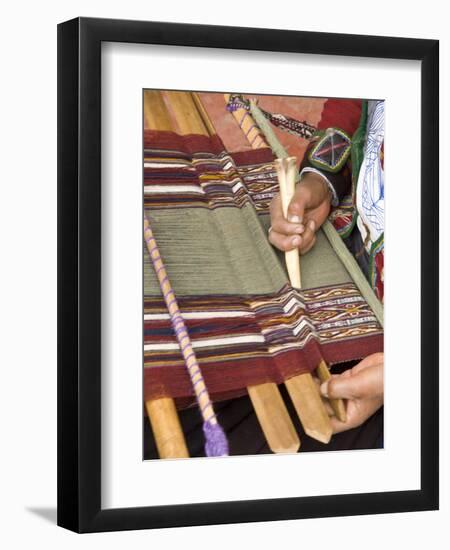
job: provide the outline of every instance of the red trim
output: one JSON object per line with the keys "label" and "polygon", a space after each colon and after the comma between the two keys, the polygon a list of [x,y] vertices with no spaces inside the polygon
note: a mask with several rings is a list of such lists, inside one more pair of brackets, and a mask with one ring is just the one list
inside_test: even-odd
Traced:
{"label": "red trim", "polygon": [[205,152],[215,155],[217,155],[226,150],[221,140],[217,135],[211,136],[207,136],[196,134],[180,135],[174,132],[169,131],[151,130],[144,130],[144,148],[159,149],[166,149],[172,151],[176,151],[178,156],[181,151],[191,154]]}
{"label": "red trim", "polygon": [[274,156],[272,151],[269,147],[260,148],[248,151],[236,152],[230,154],[234,161],[237,166],[244,166],[248,164],[270,163],[274,160]]}

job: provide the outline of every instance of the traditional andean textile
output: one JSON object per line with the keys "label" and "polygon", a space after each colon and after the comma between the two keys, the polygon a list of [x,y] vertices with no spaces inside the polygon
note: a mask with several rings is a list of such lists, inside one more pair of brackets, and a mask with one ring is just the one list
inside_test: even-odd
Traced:
{"label": "traditional andean textile", "polygon": [[[354,285],[323,234],[319,232],[316,247],[302,259],[302,291],[290,288],[282,259],[267,241],[267,231],[269,223],[268,206],[278,187],[272,153],[268,148],[231,154],[227,152],[218,136],[207,137],[198,135],[180,136],[172,132],[147,130],[144,136],[144,206],[155,236],[210,395],[215,400],[243,395],[247,386],[270,381],[278,383],[298,374],[314,370],[322,358],[332,364],[359,358],[383,349],[382,329],[373,313]],[[174,398],[180,408],[194,401],[193,390],[148,253],[144,249],[144,391],[146,400],[166,396]]]}

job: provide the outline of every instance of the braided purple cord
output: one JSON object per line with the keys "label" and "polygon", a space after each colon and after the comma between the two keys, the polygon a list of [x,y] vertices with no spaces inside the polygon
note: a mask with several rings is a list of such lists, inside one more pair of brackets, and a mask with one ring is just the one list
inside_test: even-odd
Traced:
{"label": "braided purple cord", "polygon": [[[224,432],[217,420],[211,401],[184,322],[177,301],[162,260],[147,217],[144,212],[144,239],[157,276],[164,299],[171,319],[171,323],[183,356],[184,360],[201,413],[204,420],[203,429],[205,437],[205,452],[207,456],[228,456],[229,452],[228,443]],[[195,376],[199,377],[194,381]]]}

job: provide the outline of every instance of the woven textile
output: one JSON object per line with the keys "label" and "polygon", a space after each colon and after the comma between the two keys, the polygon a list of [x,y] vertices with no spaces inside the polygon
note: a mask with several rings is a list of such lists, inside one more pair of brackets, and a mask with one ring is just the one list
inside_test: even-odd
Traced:
{"label": "woven textile", "polygon": [[[280,383],[297,374],[314,370],[322,358],[331,364],[358,358],[383,349],[382,329],[323,234],[319,231],[317,245],[302,261],[302,292],[290,287],[282,259],[268,242],[267,231],[269,222],[268,207],[271,199],[278,190],[272,152],[267,148],[229,155],[218,136],[180,136],[172,132],[148,130],[144,136],[144,206],[163,259],[210,395],[216,400],[242,395],[247,386],[270,381]],[[174,397],[179,407],[193,403],[193,392],[154,271],[144,249],[144,391],[146,400],[165,396]]]}
{"label": "woven textile", "polygon": [[147,130],[144,139],[144,206],[153,208],[202,207],[214,208],[228,206],[241,206],[249,202],[253,204],[258,211],[267,211],[271,199],[278,190],[276,173],[272,164],[273,156],[269,148],[240,153],[228,154],[218,136],[180,136],[175,133]]}

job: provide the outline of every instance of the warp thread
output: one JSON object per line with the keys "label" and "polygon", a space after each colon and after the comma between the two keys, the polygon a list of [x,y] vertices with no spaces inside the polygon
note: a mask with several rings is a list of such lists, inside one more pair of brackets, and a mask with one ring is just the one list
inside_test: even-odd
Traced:
{"label": "warp thread", "polygon": [[172,325],[189,374],[198,405],[204,421],[203,430],[205,437],[205,452],[208,457],[215,456],[228,456],[229,452],[228,441],[222,428],[218,422],[191,342],[173,290],[171,285],[148,219],[144,212],[144,239],[170,316]]}

